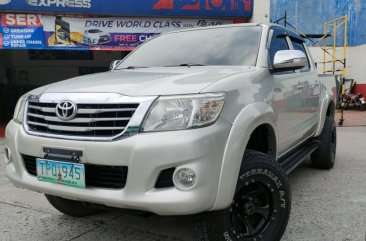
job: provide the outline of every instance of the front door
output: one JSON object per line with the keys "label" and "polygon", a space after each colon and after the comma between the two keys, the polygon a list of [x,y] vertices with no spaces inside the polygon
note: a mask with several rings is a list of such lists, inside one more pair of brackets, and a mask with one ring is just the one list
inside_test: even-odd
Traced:
{"label": "front door", "polygon": [[[304,134],[304,120],[305,116],[304,111],[304,78],[301,77],[305,74],[293,71],[285,71],[287,72],[274,73],[271,78],[273,85],[273,91],[274,99],[273,108],[277,115],[277,125],[279,142],[278,153],[280,156],[300,143]],[[285,50],[293,49],[288,35],[282,29],[278,28],[272,29],[270,46],[269,51],[269,56],[272,66],[276,51]]]}

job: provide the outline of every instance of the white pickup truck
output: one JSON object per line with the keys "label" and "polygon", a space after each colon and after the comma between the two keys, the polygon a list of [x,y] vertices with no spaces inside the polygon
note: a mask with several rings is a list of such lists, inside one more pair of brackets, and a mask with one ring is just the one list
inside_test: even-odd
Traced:
{"label": "white pickup truck", "polygon": [[335,81],[332,76],[319,76],[310,53],[300,36],[278,25],[238,24],[180,31],[161,35],[146,42],[121,61],[114,63],[111,71],[67,80],[33,90],[20,98],[13,119],[6,128],[6,175],[14,185],[46,194],[48,201],[61,212],[73,216],[85,216],[98,212],[98,205],[151,212],[161,215],[183,215],[203,213],[201,221],[195,225],[198,240],[280,240],[285,230],[290,213],[291,199],[287,174],[309,156],[315,167],[329,169],[334,166],[336,149],[336,130],[334,122],[335,99],[333,92]]}

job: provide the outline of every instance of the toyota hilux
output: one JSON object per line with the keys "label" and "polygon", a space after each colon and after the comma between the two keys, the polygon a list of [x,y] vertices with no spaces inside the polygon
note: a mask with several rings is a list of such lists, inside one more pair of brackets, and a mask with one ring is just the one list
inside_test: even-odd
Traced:
{"label": "toyota hilux", "polygon": [[334,76],[317,75],[316,66],[302,36],[278,25],[248,24],[229,25],[185,30],[163,34],[144,43],[124,59],[114,63],[111,71],[66,80],[35,89],[19,99],[13,118],[6,127],[5,167],[6,175],[14,185],[43,193],[51,204],[62,213],[73,216],[84,216],[99,212],[96,205],[145,211],[163,215],[181,215],[200,214],[201,219],[194,226],[198,240],[281,240],[290,216],[291,198],[287,174],[309,157],[315,168],[331,169],[335,162],[336,145]]}

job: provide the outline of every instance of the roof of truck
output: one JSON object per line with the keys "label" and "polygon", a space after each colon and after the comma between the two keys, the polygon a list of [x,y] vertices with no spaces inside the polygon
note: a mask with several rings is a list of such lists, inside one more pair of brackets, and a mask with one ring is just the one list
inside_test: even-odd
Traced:
{"label": "roof of truck", "polygon": [[166,33],[162,33],[165,34],[176,33],[180,32],[193,31],[199,30],[212,29],[225,28],[240,27],[259,26],[268,26],[269,28],[274,27],[280,28],[284,29],[287,33],[288,35],[300,40],[304,41],[304,38],[302,37],[297,33],[283,26],[277,24],[271,23],[267,24],[257,23],[242,23],[238,24],[228,24],[212,26],[201,27],[185,29],[174,31]]}

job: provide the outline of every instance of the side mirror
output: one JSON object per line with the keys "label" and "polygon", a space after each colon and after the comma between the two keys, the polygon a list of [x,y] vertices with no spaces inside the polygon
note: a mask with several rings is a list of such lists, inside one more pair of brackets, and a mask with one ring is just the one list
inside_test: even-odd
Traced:
{"label": "side mirror", "polygon": [[121,60],[115,60],[113,61],[112,61],[109,68],[110,70],[114,70],[121,62]]}
{"label": "side mirror", "polygon": [[277,52],[276,52],[273,63],[273,68],[274,72],[289,71],[294,70],[301,69],[307,66],[308,66],[308,61],[306,55],[302,51],[296,50],[281,50]]}

